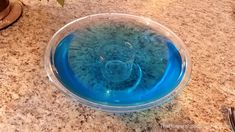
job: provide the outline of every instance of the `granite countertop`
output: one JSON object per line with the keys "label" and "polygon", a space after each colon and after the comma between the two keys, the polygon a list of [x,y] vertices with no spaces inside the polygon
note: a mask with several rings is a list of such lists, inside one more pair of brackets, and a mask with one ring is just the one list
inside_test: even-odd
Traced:
{"label": "granite countertop", "polygon": [[[235,0],[203,0],[199,1],[191,0],[101,0],[66,0],[66,4],[63,9],[57,4],[55,0],[44,0],[40,1],[36,0],[21,0],[25,3],[23,16],[18,21],[8,28],[0,31],[0,131],[20,131],[24,132],[39,131],[56,131],[107,132],[121,132],[178,131],[231,131],[226,116],[226,108],[230,106],[235,106],[235,16],[234,12],[235,8]],[[182,38],[189,50],[191,55],[193,66],[191,79],[188,85],[178,97],[171,103],[159,108],[155,108],[141,112],[125,114],[124,115],[107,113],[93,110],[80,104],[64,94],[49,82],[43,67],[43,58],[44,52],[49,40],[56,31],[65,24],[77,18],[91,14],[104,12],[119,12],[145,16],[158,21],[171,29]]]}

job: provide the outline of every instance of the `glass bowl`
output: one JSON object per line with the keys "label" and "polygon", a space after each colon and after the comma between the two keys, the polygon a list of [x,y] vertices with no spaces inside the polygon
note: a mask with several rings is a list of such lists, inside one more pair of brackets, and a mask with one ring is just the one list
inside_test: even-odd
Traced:
{"label": "glass bowl", "polygon": [[59,88],[64,92],[82,104],[101,110],[111,112],[132,112],[150,108],[154,106],[158,106],[174,98],[185,86],[190,78],[191,68],[191,64],[189,54],[181,39],[170,30],[164,26],[147,18],[132,15],[116,13],[103,13],[86,16],[73,21],[67,24],[55,33],[47,46],[45,54],[45,69],[50,80]]}

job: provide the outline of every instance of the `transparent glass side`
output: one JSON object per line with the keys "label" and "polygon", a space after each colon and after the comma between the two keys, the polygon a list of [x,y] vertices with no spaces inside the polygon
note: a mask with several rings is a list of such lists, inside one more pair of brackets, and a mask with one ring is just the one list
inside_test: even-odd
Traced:
{"label": "transparent glass side", "polygon": [[[172,99],[178,94],[180,93],[185,86],[189,80],[191,72],[191,62],[188,51],[187,52],[186,48],[181,39],[170,30],[162,25],[158,23],[147,18],[132,15],[115,13],[105,13],[101,14],[97,14],[84,17],[71,22],[67,24],[55,33],[51,40],[50,41],[46,49],[44,61],[45,69],[50,80],[51,81],[59,88],[68,95],[82,104],[89,106],[93,108],[109,112],[117,112],[115,113],[124,112],[130,112],[137,111],[150,108],[156,106],[160,105]],[[142,23],[143,23],[154,29],[155,29],[163,35],[170,39],[173,42],[180,53],[182,61],[182,68],[184,72],[182,74],[182,79],[178,86],[171,92],[162,98],[151,102],[139,105],[133,106],[113,106],[100,104],[87,100],[76,95],[67,89],[63,84],[58,78],[58,73],[54,65],[54,54],[57,46],[62,39],[69,34],[84,24],[88,23],[89,22],[95,22],[100,19],[111,19],[112,17],[112,20],[119,19],[129,19],[132,21],[136,21]]]}

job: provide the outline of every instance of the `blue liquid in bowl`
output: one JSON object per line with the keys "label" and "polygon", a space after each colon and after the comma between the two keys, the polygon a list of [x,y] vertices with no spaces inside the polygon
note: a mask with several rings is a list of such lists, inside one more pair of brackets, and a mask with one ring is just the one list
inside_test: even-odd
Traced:
{"label": "blue liquid in bowl", "polygon": [[[133,106],[148,103],[161,98],[173,91],[181,81],[185,71],[182,71],[182,60],[179,51],[170,40],[145,28],[115,24],[113,25],[98,25],[99,28],[95,27],[89,27],[84,30],[78,30],[66,36],[58,45],[55,51],[54,58],[54,65],[57,71],[57,77],[67,89],[76,95],[92,102],[113,106]],[[132,44],[134,48],[134,56],[132,70],[129,79],[119,82],[107,80],[102,73],[102,65],[99,60],[99,53],[103,46],[101,45],[106,45],[113,44],[118,45],[127,41]],[[99,34],[104,34],[103,36],[99,36]],[[129,53],[122,53],[128,55]],[[122,46],[118,47],[122,49]]]}

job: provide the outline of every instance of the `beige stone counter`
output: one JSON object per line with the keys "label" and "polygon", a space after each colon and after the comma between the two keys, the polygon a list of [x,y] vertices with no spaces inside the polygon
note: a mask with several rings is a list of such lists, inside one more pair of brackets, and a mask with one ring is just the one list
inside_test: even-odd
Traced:
{"label": "beige stone counter", "polygon": [[[25,3],[23,16],[9,28],[0,31],[0,131],[20,131],[24,132],[43,131],[47,132],[51,131],[58,132],[56,131],[107,132],[124,132],[175,131],[231,131],[226,118],[226,108],[230,106],[235,106],[235,15],[233,12],[232,6],[235,2],[234,0],[66,0],[66,4],[63,9],[53,0],[48,1],[28,0],[22,0]],[[65,24],[77,18],[88,15],[103,12],[120,12],[138,15],[142,15],[156,20],[170,28],[183,39],[191,54],[193,66],[191,79],[188,85],[172,104],[168,104],[163,108],[156,108],[142,112],[123,115],[115,115],[93,110],[82,105],[68,97],[50,83],[44,71],[43,64],[43,57],[45,49],[49,40],[58,29]]]}

